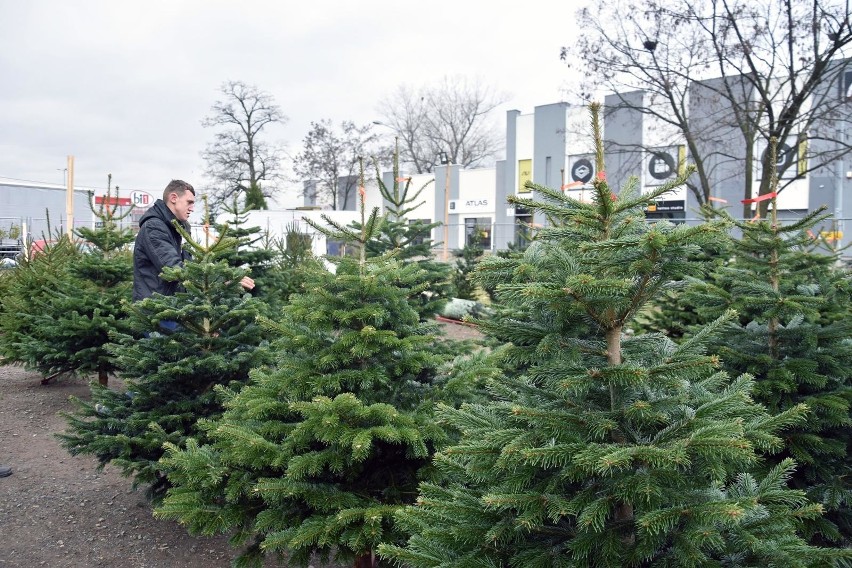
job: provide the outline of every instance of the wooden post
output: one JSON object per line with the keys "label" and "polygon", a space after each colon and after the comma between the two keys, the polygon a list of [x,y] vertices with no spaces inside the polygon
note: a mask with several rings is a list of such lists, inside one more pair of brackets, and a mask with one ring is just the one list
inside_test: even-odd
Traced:
{"label": "wooden post", "polygon": [[450,180],[450,167],[451,163],[449,159],[449,154],[447,157],[445,183],[445,208],[444,225],[445,229],[444,234],[443,257],[443,261],[447,262],[449,259],[448,245],[450,229],[449,224],[449,206],[450,198],[449,200]]}
{"label": "wooden post", "polygon": [[67,170],[66,205],[67,233],[70,239],[73,237],[74,221],[74,215],[73,210],[74,206],[73,199],[74,162],[74,157],[70,154],[67,158]]}

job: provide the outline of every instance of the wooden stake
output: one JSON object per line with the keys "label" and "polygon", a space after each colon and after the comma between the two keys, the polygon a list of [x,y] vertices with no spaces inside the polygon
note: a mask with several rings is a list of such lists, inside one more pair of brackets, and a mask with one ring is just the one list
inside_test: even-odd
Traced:
{"label": "wooden stake", "polygon": [[74,170],[74,156],[70,155],[67,158],[67,176],[66,199],[66,207],[67,233],[69,237],[73,237],[74,217],[73,207],[74,209],[73,196]]}

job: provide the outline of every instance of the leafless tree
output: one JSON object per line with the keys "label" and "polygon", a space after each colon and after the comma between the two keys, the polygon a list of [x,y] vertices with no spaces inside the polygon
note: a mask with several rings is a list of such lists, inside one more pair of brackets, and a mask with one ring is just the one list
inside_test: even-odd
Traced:
{"label": "leafless tree", "polygon": [[399,141],[401,163],[419,173],[432,172],[443,156],[451,163],[471,167],[479,166],[494,158],[502,148],[501,136],[495,122],[492,111],[503,102],[503,97],[477,80],[472,81],[462,77],[445,77],[441,82],[416,88],[403,84],[390,96],[381,101],[378,109],[382,119],[381,123],[392,129]]}
{"label": "leafless tree", "polygon": [[[577,84],[580,97],[601,89],[615,93],[646,92],[641,107],[621,96],[621,103],[647,115],[674,133],[686,145],[697,172],[687,185],[700,204],[708,201],[716,175],[713,168],[725,170],[724,161],[739,160],[745,177],[744,198],[749,198],[755,180],[760,179],[759,196],[769,193],[774,168],[799,167],[799,159],[784,167],[768,161],[768,152],[758,155],[772,137],[782,142],[794,139],[796,146],[807,150],[807,172],[825,166],[851,150],[837,124],[851,118],[839,89],[848,64],[843,52],[852,41],[848,4],[832,0],[777,0],[770,2],[741,0],[616,0],[579,11],[577,28],[583,30],[573,45],[562,49],[562,57],[587,80]],[[707,108],[724,109],[719,115],[704,116],[699,128],[689,110],[697,107],[698,97],[706,97]],[[735,134],[736,142],[713,139],[721,130]],[[761,203],[763,213],[768,202]]]}
{"label": "leafless tree", "polygon": [[306,180],[312,180],[310,197],[330,202],[333,210],[345,210],[356,201],[355,190],[358,183],[359,159],[375,154],[378,136],[373,132],[372,125],[357,126],[351,121],[341,122],[339,131],[334,129],[331,120],[326,119],[311,123],[311,129],[304,139],[302,151],[294,159],[293,167],[296,175]]}
{"label": "leafless tree", "polygon": [[276,144],[263,139],[271,126],[277,124],[283,125],[288,119],[284,116],[271,95],[261,91],[255,86],[238,81],[228,81],[221,86],[222,99],[215,102],[211,108],[211,114],[202,120],[203,127],[217,128],[214,140],[201,154],[207,164],[206,174],[214,180],[212,192],[212,205],[231,204],[236,196],[243,197],[250,208],[266,208],[266,198],[272,197],[279,179],[283,149]]}

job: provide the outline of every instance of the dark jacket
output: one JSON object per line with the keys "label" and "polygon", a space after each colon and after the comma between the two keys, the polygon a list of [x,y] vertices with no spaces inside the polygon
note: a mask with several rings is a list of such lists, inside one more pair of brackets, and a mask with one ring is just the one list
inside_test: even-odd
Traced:
{"label": "dark jacket", "polygon": [[[133,300],[137,301],[148,297],[157,292],[166,295],[173,295],[179,288],[179,283],[163,281],[160,277],[163,267],[172,267],[182,264],[183,260],[189,258],[189,254],[181,250],[182,238],[171,223],[176,217],[162,200],[158,199],[143,215],[139,222],[140,228],[135,240],[134,251],[134,269]],[[182,226],[189,232],[189,224],[183,221]]]}

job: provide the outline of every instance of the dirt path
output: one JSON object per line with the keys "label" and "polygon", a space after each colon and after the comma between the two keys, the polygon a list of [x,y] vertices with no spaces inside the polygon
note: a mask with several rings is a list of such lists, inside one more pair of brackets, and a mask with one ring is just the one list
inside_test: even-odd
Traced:
{"label": "dirt path", "polygon": [[224,538],[193,538],[177,523],[154,519],[142,492],[133,490],[130,481],[109,467],[99,473],[96,460],[90,457],[72,457],[52,435],[65,429],[65,420],[59,413],[73,408],[68,396],[88,397],[89,388],[86,380],[64,378],[47,385],[40,385],[40,376],[12,366],[1,366],[0,371],[0,464],[12,466],[13,475],[0,479],[0,568],[61,567],[103,567],[142,568],[189,567],[208,568],[229,566],[235,552]]}

